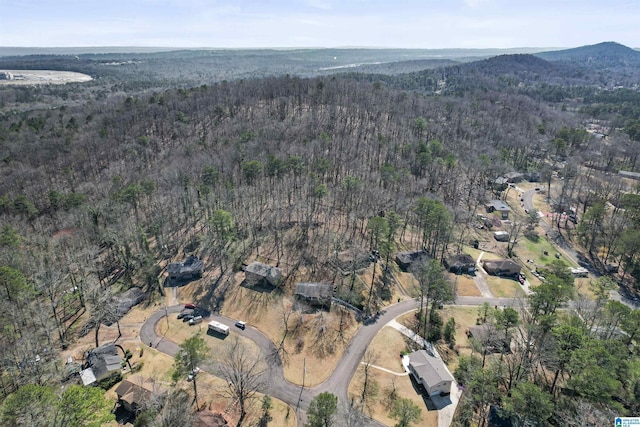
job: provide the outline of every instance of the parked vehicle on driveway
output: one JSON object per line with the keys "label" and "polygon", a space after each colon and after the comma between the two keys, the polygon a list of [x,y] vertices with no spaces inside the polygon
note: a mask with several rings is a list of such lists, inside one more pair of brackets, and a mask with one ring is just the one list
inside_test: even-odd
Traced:
{"label": "parked vehicle on driveway", "polygon": [[189,320],[189,325],[193,325],[198,324],[203,322],[203,317],[201,316],[196,316]]}
{"label": "parked vehicle on driveway", "polygon": [[243,330],[246,328],[246,323],[243,321],[236,321],[235,324],[235,326]]}

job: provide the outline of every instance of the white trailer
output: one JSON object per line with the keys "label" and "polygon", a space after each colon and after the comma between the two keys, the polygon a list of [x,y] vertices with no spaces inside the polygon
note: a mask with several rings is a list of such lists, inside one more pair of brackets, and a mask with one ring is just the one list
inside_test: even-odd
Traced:
{"label": "white trailer", "polygon": [[229,335],[229,330],[230,328],[228,326],[216,321],[210,321],[208,325],[208,330],[214,332],[225,335]]}

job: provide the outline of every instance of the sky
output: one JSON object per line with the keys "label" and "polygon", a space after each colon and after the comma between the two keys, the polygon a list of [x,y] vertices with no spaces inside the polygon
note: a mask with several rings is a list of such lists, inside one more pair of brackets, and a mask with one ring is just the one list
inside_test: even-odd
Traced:
{"label": "sky", "polygon": [[0,46],[36,47],[115,46],[241,48],[256,47],[372,47],[437,49],[447,48],[574,47],[606,41],[615,41],[631,47],[640,47],[640,0],[333,0],[8,0],[0,0]]}

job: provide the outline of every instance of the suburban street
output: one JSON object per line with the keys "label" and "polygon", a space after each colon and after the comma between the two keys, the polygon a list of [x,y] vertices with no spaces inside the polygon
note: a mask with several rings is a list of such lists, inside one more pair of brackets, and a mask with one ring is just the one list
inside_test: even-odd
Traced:
{"label": "suburban street", "polygon": [[[331,392],[339,397],[339,412],[336,420],[339,427],[345,418],[348,407],[348,390],[349,384],[359,365],[367,348],[381,329],[399,316],[417,309],[419,305],[418,301],[412,299],[403,301],[388,307],[370,320],[362,325],[349,344],[331,376],[323,383],[315,387],[301,390],[301,386],[290,383],[284,377],[281,360],[273,343],[264,334],[248,325],[244,331],[234,327],[235,321],[220,315],[211,315],[206,321],[215,320],[229,326],[233,332],[250,339],[259,346],[267,363],[267,371],[264,376],[270,380],[264,382],[262,392],[284,401],[295,408],[299,405],[298,425],[303,426],[305,419],[305,412],[311,400],[321,392]],[[157,310],[146,320],[140,331],[140,338],[143,343],[149,345],[161,352],[173,357],[180,348],[177,344],[157,334],[156,325],[167,315],[178,313],[184,308],[183,304]],[[505,298],[463,297],[457,297],[454,306],[479,306],[486,302],[493,306],[504,307],[517,307],[522,304],[522,300]],[[215,375],[219,372],[219,366],[214,361],[202,367],[203,370]],[[377,422],[370,420],[370,426],[381,426]]]}

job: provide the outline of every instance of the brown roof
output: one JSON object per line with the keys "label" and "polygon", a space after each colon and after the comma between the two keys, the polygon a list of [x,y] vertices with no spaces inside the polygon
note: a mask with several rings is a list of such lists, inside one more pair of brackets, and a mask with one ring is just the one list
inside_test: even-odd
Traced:
{"label": "brown roof", "polygon": [[146,378],[137,375],[133,375],[122,381],[118,386],[115,391],[119,399],[126,402],[131,405],[133,404],[140,405],[144,400],[148,398],[154,393],[163,393],[167,390],[164,386],[157,385],[153,379]]}

